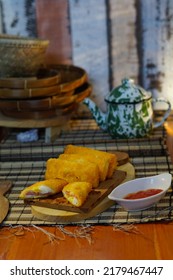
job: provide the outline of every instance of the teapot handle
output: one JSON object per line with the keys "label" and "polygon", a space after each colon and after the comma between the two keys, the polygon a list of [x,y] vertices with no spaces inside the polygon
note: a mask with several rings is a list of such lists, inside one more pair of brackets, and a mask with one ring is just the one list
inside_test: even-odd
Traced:
{"label": "teapot handle", "polygon": [[167,119],[170,114],[171,110],[171,103],[167,100],[163,98],[155,98],[157,99],[153,99],[153,103],[159,102],[163,102],[167,104],[168,106],[168,107],[164,114],[162,118],[159,122],[155,122],[153,123],[153,127],[156,128],[162,125],[166,119]]}

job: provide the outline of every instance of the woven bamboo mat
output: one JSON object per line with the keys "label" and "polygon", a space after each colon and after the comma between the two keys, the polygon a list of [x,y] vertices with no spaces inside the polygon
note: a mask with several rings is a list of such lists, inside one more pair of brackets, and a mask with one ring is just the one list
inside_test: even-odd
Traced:
{"label": "woven bamboo mat", "polygon": [[[108,134],[101,131],[96,124],[94,120],[90,119],[84,119],[82,120],[71,120],[69,126],[69,130],[65,130],[54,143],[44,143],[44,136],[40,135],[39,141],[31,143],[20,143],[16,141],[16,132],[12,132],[6,141],[0,144],[0,179],[5,179],[13,181],[13,186],[11,190],[7,195],[10,202],[10,211],[3,223],[4,226],[13,225],[44,225],[57,224],[39,220],[32,215],[30,206],[25,205],[22,200],[18,199],[19,194],[23,188],[31,184],[44,178],[45,166],[46,160],[51,157],[56,157],[63,152],[64,148],[67,144],[82,145],[110,152],[118,150],[129,153],[131,163],[135,166],[136,178],[158,174],[164,172],[169,172],[173,175],[173,168],[170,157],[167,150],[165,140],[165,132],[163,128],[155,130],[153,135],[147,138],[128,140],[112,139]],[[156,205],[146,210],[135,212],[127,212],[116,204],[102,213],[92,218],[72,224],[108,224],[131,223],[141,223],[161,221],[171,221],[173,218],[173,205],[172,190],[170,189],[162,200]]]}

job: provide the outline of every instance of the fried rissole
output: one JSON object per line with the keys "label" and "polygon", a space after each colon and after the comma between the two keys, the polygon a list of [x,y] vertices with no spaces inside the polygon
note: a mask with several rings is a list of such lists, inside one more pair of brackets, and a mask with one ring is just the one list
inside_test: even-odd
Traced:
{"label": "fried rissole", "polygon": [[77,207],[81,207],[87,198],[89,193],[91,192],[92,188],[92,184],[88,182],[73,182],[68,184],[63,188],[62,192],[65,198],[73,205]]}
{"label": "fried rissole", "polygon": [[78,154],[90,156],[90,158],[96,159],[94,160],[99,159],[97,160],[101,159],[109,162],[109,165],[107,174],[106,178],[111,178],[114,172],[117,167],[117,158],[115,154],[110,153],[98,150],[93,149],[88,147],[71,145],[72,144],[65,146],[64,153],[67,154]]}
{"label": "fried rissole", "polygon": [[62,179],[48,179],[50,180],[45,180],[37,182],[27,187],[20,193],[19,197],[23,199],[29,199],[38,198],[47,197],[54,194],[61,192],[63,188],[68,182]]}
{"label": "fried rissole", "polygon": [[65,180],[69,183],[81,181],[87,182],[91,183],[93,188],[94,188],[98,187],[99,183],[99,170],[97,165],[93,163],[89,162],[85,160],[84,159],[79,162],[75,161],[63,160],[59,158],[51,158],[47,160],[46,165],[45,179],[60,178]]}
{"label": "fried rissole", "polygon": [[80,162],[80,160],[84,160],[83,159],[89,162],[93,163],[97,165],[99,170],[99,177],[100,181],[104,181],[106,178],[108,171],[109,166],[109,162],[108,159],[104,159],[100,157],[94,157],[89,154],[76,154],[78,153],[73,154],[63,153],[65,154],[60,154],[59,157],[61,159],[73,161],[77,161]]}

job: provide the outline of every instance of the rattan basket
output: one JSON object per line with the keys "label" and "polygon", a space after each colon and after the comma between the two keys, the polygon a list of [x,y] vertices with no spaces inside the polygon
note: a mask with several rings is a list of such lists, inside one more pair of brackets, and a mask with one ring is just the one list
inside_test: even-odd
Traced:
{"label": "rattan basket", "polygon": [[50,41],[37,38],[31,38],[7,35],[2,35],[1,33],[0,38],[0,78],[9,77],[28,77],[35,76],[40,68],[44,67],[45,63],[45,56],[47,48]]}

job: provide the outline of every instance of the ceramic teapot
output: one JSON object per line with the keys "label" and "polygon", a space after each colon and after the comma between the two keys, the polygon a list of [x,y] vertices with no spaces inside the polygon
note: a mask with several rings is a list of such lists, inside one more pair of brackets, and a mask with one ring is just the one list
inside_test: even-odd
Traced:
{"label": "ceramic teapot", "polygon": [[[103,130],[108,132],[113,138],[135,138],[144,137],[150,134],[154,128],[156,128],[162,125],[169,115],[171,111],[171,105],[169,101],[163,98],[153,99],[151,93],[146,91],[142,88],[134,84],[133,80],[129,79],[123,79],[121,85],[113,89],[110,93],[105,99],[108,108],[106,113],[102,112],[93,101],[89,98],[84,98],[83,103],[87,105],[97,123]],[[167,104],[167,108],[164,113],[161,120],[158,122],[154,122],[153,117],[153,105],[157,102],[163,102]]]}

